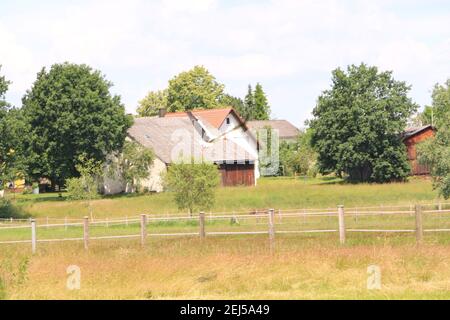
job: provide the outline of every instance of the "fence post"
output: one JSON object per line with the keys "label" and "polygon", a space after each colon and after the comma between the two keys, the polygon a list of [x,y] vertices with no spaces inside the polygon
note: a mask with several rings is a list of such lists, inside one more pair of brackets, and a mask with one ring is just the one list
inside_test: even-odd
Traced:
{"label": "fence post", "polygon": [[200,232],[200,238],[203,239],[206,237],[205,226],[205,214],[204,212],[200,212],[199,216]]}
{"label": "fence post", "polygon": [[441,211],[442,211],[442,204],[440,201],[438,205],[438,210]]}
{"label": "fence post", "polygon": [[275,243],[275,237],[274,218],[274,209],[270,209],[268,210],[269,226],[269,236],[270,248],[271,252],[273,252]]}
{"label": "fence post", "polygon": [[145,214],[141,214],[141,246],[145,246],[147,235],[147,215]]}
{"label": "fence post", "polygon": [[66,232],[68,228],[67,223],[67,217],[65,217],[64,222],[65,226],[65,230]]}
{"label": "fence post", "polygon": [[32,254],[35,254],[36,252],[37,239],[36,234],[36,223],[35,219],[32,219],[31,222],[31,234],[32,250]]}
{"label": "fence post", "polygon": [[83,230],[84,246],[85,250],[88,250],[89,242],[89,217],[87,216],[84,217]]}
{"label": "fence post", "polygon": [[421,205],[416,205],[415,208],[416,226],[416,240],[418,244],[422,243],[423,239],[423,224],[422,213],[422,209]]}
{"label": "fence post", "polygon": [[345,244],[346,237],[345,230],[345,222],[344,211],[344,207],[343,205],[339,205],[338,207],[338,211],[339,229],[339,236],[340,242],[341,244]]}
{"label": "fence post", "polygon": [[47,215],[46,220],[46,227],[48,230],[49,226],[49,218]]}

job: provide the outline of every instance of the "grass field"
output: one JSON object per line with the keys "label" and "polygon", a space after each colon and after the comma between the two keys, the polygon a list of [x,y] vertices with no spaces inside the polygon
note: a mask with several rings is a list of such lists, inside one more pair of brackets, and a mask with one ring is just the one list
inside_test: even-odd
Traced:
{"label": "grass field", "polygon": [[[320,208],[335,207],[340,204],[347,206],[359,206],[409,204],[434,201],[438,195],[432,189],[431,181],[424,179],[411,179],[408,183],[376,184],[361,184],[357,185],[345,184],[340,179],[326,177],[317,179],[267,178],[258,180],[258,186],[250,188],[246,187],[222,188],[218,189],[216,203],[212,211],[214,212],[250,210],[272,208],[279,209]],[[100,199],[92,202],[94,218],[136,216],[142,213],[155,214],[162,214],[179,212],[170,193],[147,195],[122,195]],[[15,201],[26,213],[36,217],[59,217],[80,218],[88,214],[88,208],[86,202],[80,201],[69,201],[57,194],[44,194],[42,195],[17,195]]]}
{"label": "grass field", "polygon": [[[339,245],[337,233],[319,233],[315,234],[276,234],[275,252],[270,253],[267,235],[209,236],[202,241],[197,237],[150,237],[144,249],[139,246],[139,239],[103,240],[92,240],[88,251],[83,250],[83,242],[39,243],[36,255],[30,255],[30,244],[1,245],[0,254],[0,298],[7,299],[428,299],[450,299],[450,233],[426,233],[424,244],[416,246],[414,234],[348,233],[346,245]],[[257,187],[219,189],[215,212],[263,209],[271,207],[284,209],[309,207],[325,208],[343,204],[347,207],[428,203],[437,200],[429,180],[414,179],[407,183],[380,185],[347,185],[336,179],[295,180],[291,179],[262,179]],[[160,214],[177,211],[169,194],[139,196],[118,196],[93,201],[95,218],[135,216],[142,212]],[[51,195],[17,195],[16,202],[25,212],[39,218],[83,217],[87,214],[85,203],[68,201]],[[414,229],[414,215],[407,213],[394,216],[346,216],[347,228],[368,228],[373,227]],[[298,230],[314,228],[337,228],[337,217],[294,217],[276,219],[275,230]],[[267,218],[243,220],[238,224],[231,224],[229,218],[215,221],[207,219],[206,231],[267,231]],[[184,232],[198,232],[198,220],[179,222],[167,221],[151,222],[148,227],[149,233]],[[91,225],[90,236],[139,234],[138,221],[127,225]],[[47,228],[42,226],[38,228],[38,240],[82,236],[82,227],[69,227]],[[450,227],[450,213],[424,215],[424,228]],[[81,268],[81,289],[73,291],[66,289],[67,269],[72,264]],[[30,229],[0,229],[0,241],[30,239]],[[381,269],[381,290],[367,289],[368,269],[373,264]]]}
{"label": "grass field", "polygon": [[[194,238],[153,240],[143,250],[133,241],[99,241],[92,244],[88,253],[84,251],[81,244],[45,244],[34,257],[27,255],[29,247],[13,246],[2,247],[0,272],[3,276],[3,297],[10,299],[263,299],[450,299],[450,248],[448,238],[441,235],[427,236],[427,243],[420,247],[415,246],[413,237],[380,235],[367,237],[354,235],[347,246],[338,246],[335,236],[285,236],[277,238],[276,251],[273,255],[269,254],[267,239],[259,236],[210,238],[203,242]],[[81,270],[81,290],[71,291],[66,288],[67,275],[66,270],[69,265],[78,265]],[[381,271],[381,290],[367,290],[367,268],[371,265],[378,265]],[[8,269],[15,272],[4,272]]]}

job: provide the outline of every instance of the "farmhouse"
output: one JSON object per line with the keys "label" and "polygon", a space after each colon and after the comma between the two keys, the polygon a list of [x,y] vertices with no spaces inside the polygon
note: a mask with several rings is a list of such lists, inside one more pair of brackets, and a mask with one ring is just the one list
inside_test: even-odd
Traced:
{"label": "farmhouse", "polygon": [[246,123],[249,129],[253,131],[256,131],[261,129],[270,128],[274,130],[277,130],[280,141],[293,142],[295,141],[300,133],[299,129],[292,124],[286,120],[256,120],[254,121],[249,121]]}
{"label": "farmhouse", "polygon": [[[158,117],[150,117],[136,118],[134,123],[128,132],[128,139],[136,142],[154,151],[156,158],[150,170],[148,178],[142,181],[142,186],[150,191],[159,192],[163,190],[162,176],[170,164],[178,161],[189,160],[193,158],[197,161],[205,160],[217,164],[221,174],[221,185],[226,186],[235,186],[239,185],[254,186],[259,177],[258,154],[256,138],[250,131],[235,110],[231,108],[203,110],[195,110],[186,112],[168,113],[161,109]],[[111,194],[127,191],[123,182],[118,179],[107,178],[104,185],[104,193]]]}
{"label": "farmhouse", "polygon": [[435,131],[434,127],[428,125],[426,126],[409,128],[404,131],[402,135],[402,140],[407,148],[407,153],[411,168],[411,175],[426,175],[430,173],[430,170],[428,166],[419,163],[417,155],[417,144],[433,136]]}

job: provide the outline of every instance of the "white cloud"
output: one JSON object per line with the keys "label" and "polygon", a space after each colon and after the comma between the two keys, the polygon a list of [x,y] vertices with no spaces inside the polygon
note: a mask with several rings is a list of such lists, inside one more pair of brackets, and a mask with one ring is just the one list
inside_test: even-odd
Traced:
{"label": "white cloud", "polygon": [[149,1],[139,0],[92,0],[64,6],[47,3],[43,0],[40,7],[29,11],[23,9],[6,15],[0,11],[0,61],[7,76],[15,82],[10,92],[17,105],[20,95],[30,86],[38,70],[55,62],[70,61],[89,64],[100,69],[116,84],[115,91],[121,94],[131,112],[146,90],[162,88],[175,74],[196,64],[203,64],[231,89],[240,94],[244,92],[247,83],[261,81],[269,94],[275,113],[280,117],[300,119],[295,123],[300,124],[314,105],[315,97],[310,92],[328,82],[332,68],[362,61],[378,65],[383,69],[393,69],[395,77],[413,84],[413,96],[421,103],[427,103],[432,83],[445,80],[450,74],[450,7],[443,1],[389,1],[286,0],[229,3],[225,1],[211,0],[186,1],[180,0]]}

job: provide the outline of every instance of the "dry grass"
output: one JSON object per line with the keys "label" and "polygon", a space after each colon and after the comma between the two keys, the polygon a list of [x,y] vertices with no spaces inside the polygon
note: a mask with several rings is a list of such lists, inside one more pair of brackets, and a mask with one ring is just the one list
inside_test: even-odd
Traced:
{"label": "dry grass", "polygon": [[[92,241],[89,252],[84,252],[82,243],[39,243],[37,254],[31,257],[29,245],[2,245],[0,253],[0,298],[19,299],[305,299],[450,299],[450,236],[445,233],[426,234],[426,244],[417,248],[413,234],[394,235],[349,233],[346,246],[338,246],[337,234],[291,235],[277,235],[275,254],[269,254],[267,236],[235,236],[208,238],[203,242],[197,238],[151,238],[145,248],[139,248],[138,240]],[[246,210],[260,208],[334,207],[338,204],[353,206],[408,204],[433,201],[436,197],[429,181],[421,179],[402,184],[374,185],[350,185],[327,179],[306,181],[289,179],[262,179],[256,188],[228,188],[218,190],[215,211]],[[141,196],[122,196],[98,200],[93,203],[95,217],[135,216],[141,213],[161,213],[177,211],[169,194]],[[72,202],[49,195],[19,196],[16,203],[35,217],[79,218],[87,214],[84,202]],[[346,217],[348,227],[358,226],[413,227],[414,217],[366,218]],[[307,218],[277,221],[276,229],[318,227],[336,227],[336,218]],[[67,276],[66,269],[70,264],[81,267],[81,291],[69,291],[66,287]],[[81,228],[57,229],[53,230],[43,227],[38,230],[38,238],[81,236]],[[367,290],[367,267],[376,264],[382,271],[382,289],[378,290]],[[126,227],[92,227],[92,235],[138,233],[138,225]],[[148,227],[150,232],[198,230],[197,225],[161,224]],[[3,230],[0,239],[29,239],[29,231]],[[427,227],[448,225],[448,214],[424,219]],[[248,228],[242,223],[238,226],[231,226],[229,221],[216,224],[207,224],[207,230]],[[259,228],[267,228],[267,224],[255,225]]]}
{"label": "dry grass", "polygon": [[[420,299],[424,298],[441,299],[450,299],[450,247],[445,245],[447,239],[440,236],[427,239],[427,244],[419,248],[414,245],[413,238],[376,236],[360,241],[355,234],[347,247],[337,246],[335,236],[307,237],[278,237],[275,255],[269,255],[266,237],[213,238],[202,242],[197,239],[177,239],[151,240],[145,249],[139,248],[135,241],[108,242],[102,241],[93,243],[88,253],[84,252],[81,244],[42,244],[37,255],[30,257],[17,246],[5,247],[0,254],[1,262],[10,261],[9,265],[17,265],[26,257],[30,258],[26,281],[20,285],[12,282],[6,289],[7,298],[14,299],[263,299]],[[74,264],[81,268],[81,291],[70,291],[66,289],[66,267]],[[373,264],[380,266],[382,273],[382,290],[367,290],[367,267]]]}

